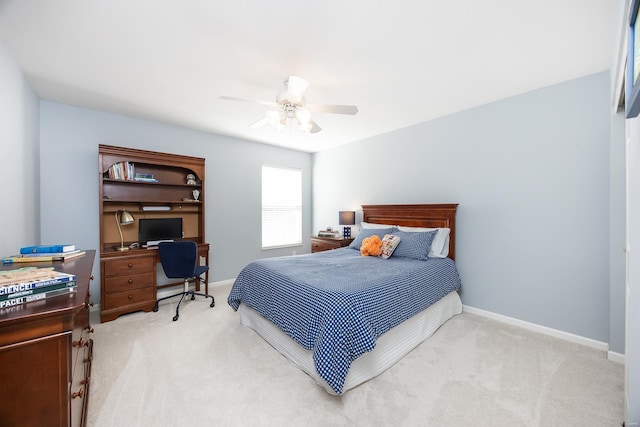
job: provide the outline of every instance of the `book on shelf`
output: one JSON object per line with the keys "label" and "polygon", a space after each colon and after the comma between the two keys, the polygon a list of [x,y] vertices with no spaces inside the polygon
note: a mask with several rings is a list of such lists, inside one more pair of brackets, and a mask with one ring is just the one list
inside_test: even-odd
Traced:
{"label": "book on shelf", "polygon": [[7,257],[2,258],[2,264],[26,263],[39,262],[66,261],[85,255],[86,251],[75,251],[68,253],[60,253],[52,254],[42,253],[37,255],[31,254],[24,254]]}
{"label": "book on shelf", "polygon": [[76,250],[75,244],[56,244],[54,245],[36,245],[28,246],[20,248],[20,254],[41,253],[63,253],[70,252]]}
{"label": "book on shelf", "polygon": [[0,293],[0,302],[12,300],[28,296],[42,294],[53,295],[49,292],[64,290],[67,292],[72,292],[77,290],[77,285],[76,280],[52,285],[44,287],[37,288],[23,289],[19,286],[13,287],[11,286],[7,288],[14,290],[11,292]]}
{"label": "book on shelf", "polygon": [[146,182],[158,182],[158,181],[154,176],[153,174],[145,173],[135,173],[134,179],[135,181]]}
{"label": "book on shelf", "polygon": [[17,306],[18,305],[35,301],[43,300],[49,298],[56,297],[62,295],[71,295],[77,291],[77,286],[71,286],[58,289],[32,294],[22,296],[5,300],[3,301],[0,300],[0,309]]}
{"label": "book on shelf", "polygon": [[135,167],[133,163],[125,161],[113,164],[108,170],[108,178],[116,180],[133,180],[135,176]]}

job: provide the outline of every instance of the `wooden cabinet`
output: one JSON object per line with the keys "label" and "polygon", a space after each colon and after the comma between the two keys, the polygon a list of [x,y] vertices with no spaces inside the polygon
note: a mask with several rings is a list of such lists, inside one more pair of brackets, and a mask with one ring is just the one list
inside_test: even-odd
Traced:
{"label": "wooden cabinet", "polygon": [[[182,218],[182,238],[194,241],[199,244],[201,255],[208,259],[208,246],[205,242],[205,159],[196,157],[104,145],[99,145],[99,176],[101,268],[101,321],[113,320],[122,314],[140,310],[151,311],[154,306],[158,287],[156,276],[158,257],[153,250],[139,249],[145,242],[138,242],[139,219],[168,218]],[[134,217],[133,224],[123,225],[118,229],[117,216],[124,209]],[[136,249],[116,252],[115,248],[120,247],[121,232],[125,248],[132,246]]]}
{"label": "wooden cabinet", "polygon": [[344,238],[340,239],[325,237],[311,236],[311,252],[313,253],[325,251],[339,248],[348,246],[354,239],[350,238]]}
{"label": "wooden cabinet", "polygon": [[[48,298],[0,310],[0,375],[2,385],[0,389],[0,426],[81,426],[85,424],[88,404],[93,343],[90,337],[92,330],[89,320],[89,290],[95,251],[88,250],[86,255],[69,261],[33,264],[39,267],[53,267],[57,270],[76,275],[78,288],[76,293]],[[1,266],[2,270],[13,269],[17,266]]]}
{"label": "wooden cabinet", "polygon": [[153,310],[156,298],[156,263],[155,254],[147,251],[132,251],[131,255],[113,252],[104,254],[101,259],[101,322],[113,320],[121,314],[140,310],[149,311]]}

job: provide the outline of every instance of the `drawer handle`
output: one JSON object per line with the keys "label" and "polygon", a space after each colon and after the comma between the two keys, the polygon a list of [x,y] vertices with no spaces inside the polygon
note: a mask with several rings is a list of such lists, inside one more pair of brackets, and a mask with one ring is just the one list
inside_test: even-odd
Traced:
{"label": "drawer handle", "polygon": [[130,263],[128,263],[128,268],[132,268],[133,265]]}
{"label": "drawer handle", "polygon": [[79,388],[81,389],[77,392],[73,392],[71,396],[73,400],[74,399],[79,397],[82,398],[84,393],[84,389],[83,388]]}
{"label": "drawer handle", "polygon": [[79,338],[81,339],[77,341],[73,341],[72,344],[73,347],[88,347],[89,343],[89,341],[85,341],[84,338]]}
{"label": "drawer handle", "polygon": [[133,280],[132,279],[128,279],[128,283],[131,284],[133,283]]}
{"label": "drawer handle", "polygon": [[131,300],[133,299],[133,296],[132,295],[128,295],[128,299]]}

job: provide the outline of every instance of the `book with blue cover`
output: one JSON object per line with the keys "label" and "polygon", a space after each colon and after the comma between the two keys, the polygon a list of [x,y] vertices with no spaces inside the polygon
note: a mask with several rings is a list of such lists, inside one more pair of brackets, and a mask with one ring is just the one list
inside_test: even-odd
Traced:
{"label": "book with blue cover", "polygon": [[41,253],[63,253],[72,251],[76,250],[75,244],[60,244],[58,245],[36,245],[24,247],[20,248],[20,254]]}
{"label": "book with blue cover", "polygon": [[87,252],[76,248],[76,250],[65,252],[38,253],[31,253],[15,255],[15,256],[26,257],[64,257],[70,258],[75,255],[82,255]]}

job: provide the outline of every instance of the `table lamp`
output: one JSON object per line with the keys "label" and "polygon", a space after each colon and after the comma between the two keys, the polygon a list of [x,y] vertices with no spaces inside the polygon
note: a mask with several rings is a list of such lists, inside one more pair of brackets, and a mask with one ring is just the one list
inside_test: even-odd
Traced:
{"label": "table lamp", "polygon": [[355,211],[339,211],[339,225],[346,225],[343,229],[343,238],[351,238],[351,229],[350,225],[355,225]]}
{"label": "table lamp", "polygon": [[129,250],[129,247],[125,247],[123,241],[123,237],[121,229],[121,225],[128,225],[134,223],[134,218],[128,211],[124,210],[117,210],[115,214],[115,218],[118,229],[120,235],[121,243],[120,247],[113,248],[118,251],[125,251]]}

